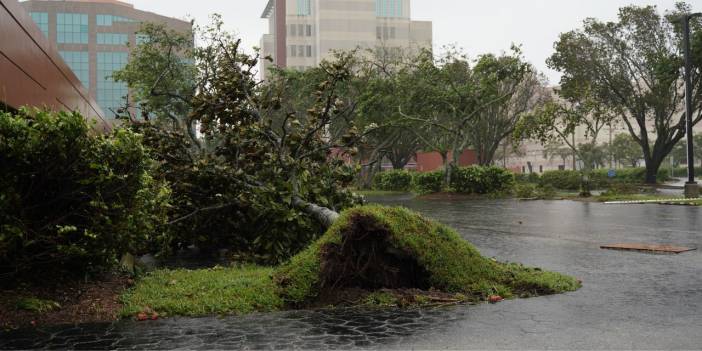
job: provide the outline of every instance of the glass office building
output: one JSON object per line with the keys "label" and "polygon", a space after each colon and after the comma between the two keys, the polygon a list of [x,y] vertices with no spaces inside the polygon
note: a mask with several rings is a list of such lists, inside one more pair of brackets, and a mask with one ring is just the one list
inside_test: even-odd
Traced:
{"label": "glass office building", "polygon": [[118,109],[127,105],[128,88],[125,83],[114,81],[111,76],[116,71],[123,68],[128,62],[130,49],[143,41],[143,37],[136,34],[143,22],[161,23],[176,31],[189,32],[192,28],[191,23],[136,9],[130,3],[114,0],[69,0],[63,1],[41,0],[29,0],[21,3],[47,39],[56,44],[61,56],[93,98],[97,101],[106,116],[114,118]]}

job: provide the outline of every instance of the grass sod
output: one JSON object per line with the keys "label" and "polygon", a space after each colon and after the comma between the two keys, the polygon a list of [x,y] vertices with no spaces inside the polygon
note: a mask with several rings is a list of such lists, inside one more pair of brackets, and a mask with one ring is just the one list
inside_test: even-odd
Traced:
{"label": "grass sod", "polygon": [[138,281],[136,285],[122,296],[124,307],[121,313],[124,317],[133,316],[140,312],[153,310],[164,316],[240,315],[255,312],[268,312],[281,309],[283,305],[281,298],[277,294],[271,276],[273,269],[268,267],[250,266],[241,266],[225,268],[219,267],[195,270],[159,270],[149,273]]}
{"label": "grass sod", "polygon": [[[414,259],[426,277],[422,289],[439,291],[465,297],[462,301],[478,301],[487,299],[491,295],[499,295],[506,298],[535,296],[577,290],[581,285],[575,279],[564,275],[512,263],[506,264],[484,257],[470,244],[448,227],[426,219],[408,209],[377,206],[362,206],[345,211],[332,227],[306,250],[291,259],[288,264],[275,268],[251,266],[197,270],[161,270],[153,272],[140,279],[135,286],[122,296],[124,307],[121,316],[134,316],[140,312],[152,310],[163,316],[188,316],[242,314],[303,307],[314,304],[324,286],[329,287],[329,282],[325,280],[325,268],[329,263],[323,261],[324,252],[334,245],[338,247],[343,243],[343,234],[362,217],[374,227],[369,234],[388,233],[387,240],[395,253]],[[383,291],[377,291],[367,296],[359,305],[393,305],[396,301]],[[422,296],[417,296],[415,302],[421,302]]]}
{"label": "grass sod", "polygon": [[494,294],[507,298],[514,297],[524,297],[573,291],[579,288],[580,284],[573,278],[557,273],[547,272],[517,264],[505,264],[483,257],[471,244],[459,237],[457,233],[445,226],[428,220],[416,213],[406,209],[377,206],[364,206],[345,211],[333,226],[317,241],[306,250],[296,256],[287,264],[276,270],[274,278],[279,288],[279,293],[287,304],[303,305],[316,297],[322,287],[330,285],[325,279],[322,267],[327,263],[323,262],[323,254],[331,246],[339,246],[343,244],[343,233],[347,232],[354,222],[365,217],[389,234],[387,238],[391,247],[415,259],[417,263],[426,272],[428,287],[450,293],[461,293],[478,300],[483,300]]}

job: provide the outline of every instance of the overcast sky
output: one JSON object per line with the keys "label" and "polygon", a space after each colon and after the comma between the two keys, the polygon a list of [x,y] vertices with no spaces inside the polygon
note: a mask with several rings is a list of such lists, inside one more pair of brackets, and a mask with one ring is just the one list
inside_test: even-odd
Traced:
{"label": "overcast sky", "polygon": [[[631,4],[644,5],[656,5],[663,10],[672,8],[676,0],[412,0],[412,19],[433,21],[433,36],[435,49],[448,44],[455,44],[473,56],[489,52],[498,53],[509,49],[511,43],[521,44],[526,58],[547,75],[552,84],[558,84],[559,73],[547,69],[545,61],[552,52],[553,44],[559,33],[579,27],[587,16],[610,21],[615,18],[619,7]],[[261,37],[267,30],[267,21],[259,17],[268,0],[124,0],[134,4],[136,8],[178,18],[192,17],[199,23],[206,23],[210,13],[222,13],[227,28],[240,34],[246,47],[257,46]],[[697,11],[702,11],[702,0],[689,0]]]}

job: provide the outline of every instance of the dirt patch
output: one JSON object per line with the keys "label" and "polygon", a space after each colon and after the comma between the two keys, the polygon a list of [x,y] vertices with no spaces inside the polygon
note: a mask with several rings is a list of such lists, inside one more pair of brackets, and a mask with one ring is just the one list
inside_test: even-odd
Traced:
{"label": "dirt patch", "polygon": [[[121,293],[134,282],[126,277],[113,274],[109,274],[95,280],[86,282],[79,282],[73,281],[57,283],[52,286],[42,287],[30,286],[12,289],[0,290],[0,329],[10,329],[24,327],[101,322],[117,320],[122,306],[119,300]],[[19,308],[19,301],[29,298],[39,299],[59,304],[50,311],[40,313]]]}
{"label": "dirt patch", "polygon": [[392,246],[390,242],[390,232],[371,217],[358,215],[351,219],[351,225],[341,233],[341,244],[326,244],[321,251],[322,256],[321,293],[330,294],[339,289],[356,288],[367,290],[411,288],[429,289],[428,274],[417,262],[414,258],[407,253]]}

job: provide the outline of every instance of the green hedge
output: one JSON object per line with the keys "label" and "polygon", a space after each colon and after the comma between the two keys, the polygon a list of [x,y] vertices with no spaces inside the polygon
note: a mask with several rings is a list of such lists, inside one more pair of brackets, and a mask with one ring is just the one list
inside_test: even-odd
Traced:
{"label": "green hedge", "polygon": [[581,183],[581,173],[577,171],[569,170],[555,170],[551,171],[545,171],[541,176],[539,180],[539,185],[548,185],[552,186],[557,189],[568,190],[579,190]]}
{"label": "green hedge", "polygon": [[375,175],[373,179],[373,190],[394,191],[410,191],[412,188],[412,184],[413,176],[410,172],[402,170],[389,170],[391,171],[380,172]]}
{"label": "green hedge", "polygon": [[53,274],[72,273],[79,276],[112,266],[124,252],[140,253],[151,249],[165,239],[154,235],[167,220],[165,211],[171,193],[165,185],[154,180],[149,173],[151,163],[138,135],[120,128],[109,135],[94,135],[81,115],[22,110],[18,114],[0,113],[0,167],[3,175],[0,179],[0,276],[29,276],[41,272],[42,277],[49,277]]}
{"label": "green hedge", "polygon": [[413,190],[420,194],[426,194],[440,192],[442,189],[444,181],[444,172],[440,171],[432,171],[434,172],[416,173],[413,176]]}
{"label": "green hedge", "polygon": [[[515,182],[514,175],[508,170],[498,167],[471,166],[453,169],[450,189],[455,192],[469,194],[489,194],[510,191]],[[394,170],[375,174],[373,181],[373,190],[394,191],[412,191],[423,194],[440,192],[444,185],[445,174],[442,170],[430,172],[413,172],[402,170]]]}
{"label": "green hedge", "polygon": [[506,192],[511,190],[514,184],[515,180],[513,173],[503,168],[491,166],[486,167],[478,166],[471,166],[463,168],[456,168],[452,174],[451,185],[452,189],[458,193],[473,194],[489,194]]}
{"label": "green hedge", "polygon": [[[580,171],[566,170],[553,170],[546,171],[541,175],[534,173],[527,175],[521,174],[516,177],[517,181],[524,183],[531,183],[538,184],[542,186],[551,186],[557,189],[575,191],[580,189],[582,175]],[[645,181],[645,168],[624,168],[620,169],[616,169],[616,174],[614,178],[608,178],[608,169],[601,169],[593,170],[590,175],[590,184],[591,188],[608,188],[613,183],[643,184]],[[664,182],[670,179],[670,169],[660,169],[657,175],[658,182]]]}
{"label": "green hedge", "polygon": [[[687,168],[683,166],[683,167],[674,168],[673,171],[673,176],[676,177],[680,178],[684,178],[688,176],[688,170]],[[695,167],[695,173],[696,177],[698,177],[702,176],[702,167]],[[666,168],[661,170],[664,171],[667,176],[670,176],[671,170],[670,168]]]}

